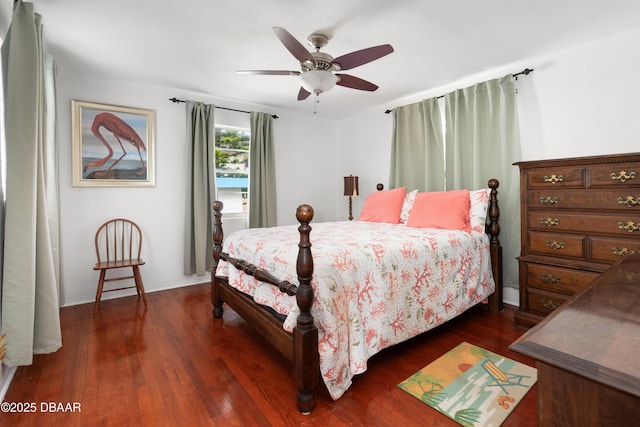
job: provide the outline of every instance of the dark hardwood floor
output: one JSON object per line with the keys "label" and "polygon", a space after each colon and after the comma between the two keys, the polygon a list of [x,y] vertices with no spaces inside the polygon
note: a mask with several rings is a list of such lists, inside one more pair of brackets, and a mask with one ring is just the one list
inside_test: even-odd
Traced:
{"label": "dark hardwood floor", "polygon": [[[147,309],[136,296],[102,302],[98,316],[92,318],[92,304],[62,308],[61,313],[63,346],[56,354],[36,355],[32,366],[19,368],[5,397],[5,402],[35,403],[36,413],[0,413],[0,426],[62,425],[67,426],[174,426],[180,425],[281,426],[457,426],[457,424],[398,388],[397,384],[461,342],[465,341],[533,366],[533,361],[506,348],[523,332],[514,328],[513,307],[500,314],[474,309],[443,326],[378,354],[370,360],[368,372],[355,378],[353,385],[340,400],[333,402],[323,386],[319,387],[316,409],[306,416],[296,412],[295,391],[289,366],[277,352],[264,344],[263,339],[227,307],[223,319],[212,319],[209,286],[204,284],[148,294]],[[536,390],[534,386],[502,426],[536,426]],[[54,412],[53,409],[74,409],[74,403],[76,412]]]}

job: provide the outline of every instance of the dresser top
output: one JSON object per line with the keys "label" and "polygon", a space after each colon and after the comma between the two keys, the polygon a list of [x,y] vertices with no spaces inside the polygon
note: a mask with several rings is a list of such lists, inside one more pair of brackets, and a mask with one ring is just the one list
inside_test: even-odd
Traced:
{"label": "dresser top", "polygon": [[514,163],[514,165],[518,165],[521,169],[536,168],[555,166],[567,166],[590,165],[618,163],[633,162],[640,162],[640,152],[636,153],[631,153],[591,156],[555,159],[541,160],[523,161]]}
{"label": "dresser top", "polygon": [[575,296],[512,344],[510,349],[526,355],[540,361],[640,397],[640,253],[635,253],[627,256],[611,267],[581,293]]}

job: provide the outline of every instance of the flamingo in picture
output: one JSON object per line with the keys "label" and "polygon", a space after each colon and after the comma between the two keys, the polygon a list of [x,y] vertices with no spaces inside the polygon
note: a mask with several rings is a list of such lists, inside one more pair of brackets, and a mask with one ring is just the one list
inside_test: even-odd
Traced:
{"label": "flamingo in picture", "polygon": [[96,175],[103,175],[117,165],[127,153],[121,139],[130,143],[137,149],[142,166],[142,168],[136,171],[136,175],[143,175],[146,171],[146,166],[142,157],[141,150],[147,151],[144,143],[140,137],[132,127],[118,117],[110,113],[104,112],[96,115],[92,123],[91,131],[105,146],[109,152],[104,158],[88,163],[84,168],[84,172],[91,168],[103,166],[113,155],[113,150],[100,132],[100,128],[102,127],[111,133],[118,141],[123,151],[122,155],[105,170],[96,172]]}

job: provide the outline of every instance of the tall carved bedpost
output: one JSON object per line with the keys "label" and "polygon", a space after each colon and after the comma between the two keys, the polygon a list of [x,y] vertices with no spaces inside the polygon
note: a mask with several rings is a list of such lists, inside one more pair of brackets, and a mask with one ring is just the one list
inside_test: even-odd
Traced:
{"label": "tall carved bedpost", "polygon": [[311,311],[314,297],[314,291],[311,285],[313,270],[313,262],[309,237],[311,229],[310,223],[313,218],[314,212],[312,207],[308,205],[300,205],[296,212],[296,217],[300,224],[298,229],[300,236],[298,257],[296,266],[299,284],[296,296],[297,303],[300,309],[300,313],[293,331],[294,349],[294,378],[298,390],[297,401],[298,409],[305,414],[311,412],[315,404],[315,390],[317,386],[319,371],[318,334]]}
{"label": "tall carved bedpost", "polygon": [[500,226],[498,222],[500,214],[497,198],[499,183],[498,179],[489,179],[488,184],[490,190],[489,205],[488,209],[489,223],[487,226],[487,230],[490,236],[490,250],[492,262],[492,271],[496,287],[495,293],[489,299],[489,310],[496,312],[503,312],[503,276],[502,253],[502,248],[498,237],[500,232]]}
{"label": "tall carved bedpost", "polygon": [[213,204],[214,216],[213,239],[214,244],[213,249],[213,254],[214,262],[211,274],[211,301],[213,305],[213,314],[214,318],[220,318],[223,314],[223,302],[220,297],[220,292],[216,277],[216,271],[220,258],[220,254],[222,250],[222,244],[224,236],[222,226],[221,216],[222,216],[223,203],[220,201],[215,201]]}

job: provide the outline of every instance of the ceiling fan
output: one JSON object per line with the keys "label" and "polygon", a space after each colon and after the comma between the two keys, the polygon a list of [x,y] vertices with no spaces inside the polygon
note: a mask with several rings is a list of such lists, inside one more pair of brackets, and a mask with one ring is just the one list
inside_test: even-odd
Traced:
{"label": "ceiling fan", "polygon": [[310,52],[292,35],[285,29],[281,27],[273,27],[275,34],[289,51],[300,63],[301,71],[275,70],[238,70],[239,74],[266,75],[283,75],[298,76],[302,84],[298,94],[298,100],[304,100],[312,93],[318,95],[329,90],[337,85],[349,88],[367,91],[375,91],[379,86],[349,74],[335,73],[337,71],[348,70],[373,61],[394,52],[392,45],[386,44],[356,51],[335,58],[319,50],[328,43],[329,39],[325,34],[314,33],[308,37],[308,43],[315,48],[315,52]]}

